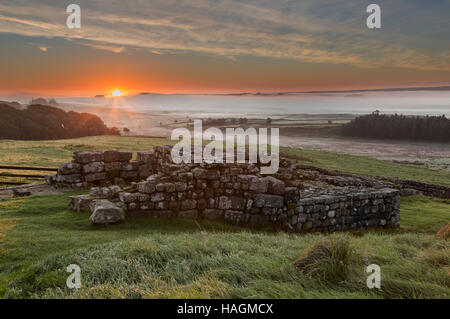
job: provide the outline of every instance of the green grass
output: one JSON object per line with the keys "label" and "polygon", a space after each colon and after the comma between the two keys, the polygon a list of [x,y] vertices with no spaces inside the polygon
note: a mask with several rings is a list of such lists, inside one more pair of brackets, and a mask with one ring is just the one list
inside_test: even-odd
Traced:
{"label": "green grass", "polygon": [[450,171],[442,170],[432,170],[420,167],[409,165],[394,163],[362,156],[349,155],[323,151],[301,149],[289,148],[280,148],[280,152],[287,155],[293,155],[300,156],[311,159],[312,163],[304,162],[308,164],[331,170],[338,170],[358,175],[367,176],[376,176],[395,177],[425,182],[435,184],[450,186]]}
{"label": "green grass", "polygon": [[[347,233],[345,237],[348,244],[336,248],[333,259],[328,260],[326,255],[318,265],[320,276],[313,271],[303,272],[292,265],[294,261],[325,240],[339,241],[342,235],[273,233],[248,230],[219,223],[200,221],[198,225],[193,221],[133,218],[127,219],[125,223],[108,227],[93,227],[88,220],[89,214],[67,211],[67,196],[72,193],[0,201],[0,225],[7,225],[0,228],[0,296],[4,298],[69,298],[73,297],[92,298],[303,298],[450,298],[450,245],[448,241],[435,239],[435,230],[448,222],[448,203],[423,197],[403,199],[401,211],[402,227],[399,231],[376,231]],[[382,267],[382,290],[369,290],[365,284],[366,278],[365,269],[367,263],[376,263]],[[64,269],[72,262],[81,266],[82,288],[75,292],[65,287],[67,274]],[[333,280],[335,272],[345,274],[344,278]],[[329,267],[323,267],[323,263],[331,263]]]}
{"label": "green grass", "polygon": [[[0,164],[57,167],[62,162],[71,160],[73,152],[80,151],[115,149],[134,151],[148,150],[157,145],[175,144],[168,139],[159,138],[135,137],[101,136],[65,140],[49,141],[22,141],[0,140]],[[328,169],[334,169],[365,176],[378,176],[397,177],[450,186],[450,171],[440,171],[409,165],[393,163],[362,156],[356,156],[323,151],[294,149],[282,147],[279,151],[286,154],[303,156],[313,161],[304,163]]]}
{"label": "green grass", "polygon": [[[200,221],[130,218],[125,223],[104,228],[92,226],[88,220],[89,214],[70,212],[67,208],[67,197],[73,192],[60,195],[38,196],[0,201],[0,297],[7,298],[79,297],[132,298],[398,298],[450,298],[450,245],[448,240],[438,239],[435,235],[438,229],[449,222],[449,202],[421,196],[401,199],[401,229],[396,231],[351,232],[344,235],[271,233],[240,228],[218,223]],[[0,141],[0,164],[21,165],[58,166],[61,162],[70,160],[74,151],[105,149],[146,150],[158,145],[171,144],[167,139],[107,136],[55,141]],[[311,159],[307,164],[368,176],[379,175],[400,177],[450,186],[450,173],[355,156],[325,152],[282,148],[282,152]],[[382,271],[382,290],[369,290],[366,286],[365,266],[370,263],[380,264]],[[66,268],[71,262],[81,266],[82,288],[76,292],[66,288]],[[316,256],[315,250],[324,245],[330,249],[331,254],[323,253],[305,269],[295,267],[293,263],[301,256]]]}

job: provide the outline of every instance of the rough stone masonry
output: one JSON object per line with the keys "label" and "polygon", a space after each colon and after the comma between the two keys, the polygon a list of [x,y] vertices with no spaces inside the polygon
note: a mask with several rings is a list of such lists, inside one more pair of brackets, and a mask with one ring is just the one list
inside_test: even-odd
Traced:
{"label": "rough stone masonry", "polygon": [[307,232],[312,231],[329,232],[352,229],[364,229],[380,227],[399,227],[400,194],[398,190],[387,188],[386,184],[357,178],[353,182],[344,183],[340,180],[332,179],[293,161],[281,157],[279,171],[272,176],[262,176],[258,164],[172,164],[170,156],[171,146],[160,146],[150,151],[138,152],[136,161],[131,161],[132,153],[115,151],[74,153],[74,162],[62,164],[55,179],[55,183],[90,188],[90,194],[69,197],[69,208],[78,211],[92,211],[91,221],[95,224],[116,223],[132,216],[218,220],[250,227],[269,227],[294,232]]}

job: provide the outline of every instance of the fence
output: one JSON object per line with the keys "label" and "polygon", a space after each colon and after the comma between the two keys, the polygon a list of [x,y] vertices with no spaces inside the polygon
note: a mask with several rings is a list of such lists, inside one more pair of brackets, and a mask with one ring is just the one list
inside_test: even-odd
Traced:
{"label": "fence", "polygon": [[0,165],[0,170],[6,170],[21,171],[16,174],[8,172],[0,171],[0,185],[19,185],[26,184],[30,182],[38,180],[45,179],[46,175],[36,174],[27,174],[26,171],[43,172],[57,172],[58,168],[36,167],[26,167],[18,166]]}

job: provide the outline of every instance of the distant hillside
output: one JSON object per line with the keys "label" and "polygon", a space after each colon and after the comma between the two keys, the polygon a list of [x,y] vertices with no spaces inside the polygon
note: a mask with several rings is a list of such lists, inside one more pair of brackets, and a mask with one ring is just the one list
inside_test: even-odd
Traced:
{"label": "distant hillside", "polygon": [[98,116],[87,113],[67,112],[55,107],[44,105],[31,105],[22,111],[5,104],[0,104],[0,139],[31,140],[47,140],[73,138],[88,136],[109,135],[120,135],[119,131],[115,128],[108,128]]}

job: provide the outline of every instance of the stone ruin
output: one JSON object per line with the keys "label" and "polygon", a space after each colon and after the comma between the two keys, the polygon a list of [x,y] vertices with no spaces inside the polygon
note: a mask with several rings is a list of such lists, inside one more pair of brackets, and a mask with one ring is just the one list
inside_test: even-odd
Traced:
{"label": "stone ruin", "polygon": [[380,227],[399,227],[400,194],[398,190],[387,188],[385,183],[363,177],[333,176],[285,158],[280,158],[280,167],[277,173],[271,176],[261,176],[259,165],[249,164],[173,164],[171,160],[171,146],[157,146],[152,151],[138,152],[136,160],[131,161],[132,153],[112,150],[101,152],[75,152],[73,162],[61,164],[57,175],[52,179],[57,185],[90,188],[89,195],[69,196],[69,208],[76,211],[92,211],[90,219],[93,224],[104,224],[122,222],[126,217],[175,218],[202,219],[222,221],[245,226],[271,228],[294,232],[308,232],[312,231],[329,232],[352,229],[364,229]]}

